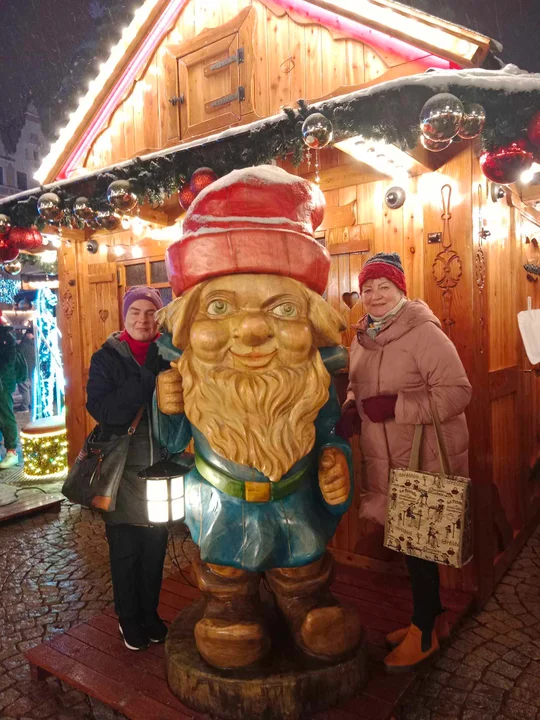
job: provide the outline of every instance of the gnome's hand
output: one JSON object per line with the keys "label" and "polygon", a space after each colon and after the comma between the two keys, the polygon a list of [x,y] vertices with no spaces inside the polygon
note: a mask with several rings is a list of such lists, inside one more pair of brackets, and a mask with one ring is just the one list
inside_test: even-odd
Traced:
{"label": "gnome's hand", "polygon": [[345,455],[341,451],[336,448],[325,448],[322,453],[319,460],[319,473],[318,471],[319,484],[324,500],[330,505],[337,505],[343,503],[347,500],[350,489],[350,479],[348,465]]}
{"label": "gnome's hand", "polygon": [[172,415],[179,414],[184,412],[184,399],[182,382],[182,378],[178,370],[172,362],[173,369],[164,371],[158,375],[156,380],[157,402],[159,410],[166,415]]}

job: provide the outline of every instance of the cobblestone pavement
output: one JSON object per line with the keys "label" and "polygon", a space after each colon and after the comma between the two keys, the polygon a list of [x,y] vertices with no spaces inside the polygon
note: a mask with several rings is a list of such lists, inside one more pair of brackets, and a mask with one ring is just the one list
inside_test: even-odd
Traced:
{"label": "cobblestone pavement", "polygon": [[522,551],[481,612],[465,620],[448,647],[443,650],[431,669],[419,682],[402,709],[402,720],[540,720],[540,527]]}
{"label": "cobblestone pavement", "polygon": [[[40,682],[32,680],[23,653],[31,647],[102,611],[112,600],[107,544],[103,522],[97,513],[69,504],[66,500],[59,513],[44,513],[0,525],[0,720],[11,718],[70,720],[112,720],[124,717],[109,708],[53,678]],[[24,480],[19,468],[0,473],[0,483],[25,487],[37,485],[36,481]],[[48,491],[59,490],[62,484],[58,482],[38,485]],[[177,569],[168,557],[165,570],[168,575]],[[180,555],[180,544],[175,542],[176,552]]]}
{"label": "cobblestone pavement", "polygon": [[[65,502],[59,513],[43,513],[0,526],[0,718],[72,720],[119,720],[123,717],[111,709],[53,678],[41,683],[31,680],[23,651],[103,610],[112,600],[107,546],[102,519],[96,514]],[[430,671],[419,680],[400,715],[405,720],[540,720],[540,533],[538,529],[502,581],[482,612],[464,622],[448,647],[443,650]],[[19,468],[0,473],[0,483],[24,488],[38,483],[23,478]],[[40,486],[49,491],[59,489],[59,481]],[[168,557],[165,573],[175,572],[176,568]],[[180,544],[176,542],[176,552],[181,555]],[[178,557],[183,565],[188,560]]]}

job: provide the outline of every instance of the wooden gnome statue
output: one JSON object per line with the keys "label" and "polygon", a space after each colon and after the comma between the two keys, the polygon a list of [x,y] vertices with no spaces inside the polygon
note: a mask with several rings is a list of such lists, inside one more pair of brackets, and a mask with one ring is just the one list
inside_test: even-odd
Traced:
{"label": "wooden gnome statue", "polygon": [[157,396],[161,434],[170,452],[182,451],[194,437],[196,465],[185,480],[186,523],[201,554],[194,566],[195,579],[207,603],[204,615],[194,628],[197,648],[207,662],[218,668],[237,668],[253,664],[268,652],[272,644],[261,614],[258,585],[264,575],[297,646],[310,655],[329,661],[340,659],[358,645],[361,635],[360,619],[354,608],[341,606],[329,592],[333,559],[326,548],[352,498],[351,447],[334,433],[341,411],[327,367],[338,354],[343,320],[322,297],[330,267],[329,253],[312,236],[324,215],[324,198],[318,187],[273,165],[234,171],[204,189],[189,208],[184,223],[184,236],[167,250],[169,281],[178,298],[161,311],[159,319],[181,354],[173,369],[159,375]]}

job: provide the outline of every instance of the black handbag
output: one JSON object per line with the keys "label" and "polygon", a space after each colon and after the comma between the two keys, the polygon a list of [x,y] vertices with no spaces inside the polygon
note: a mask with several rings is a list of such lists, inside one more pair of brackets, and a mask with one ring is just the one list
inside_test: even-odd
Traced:
{"label": "black handbag", "polygon": [[135,432],[143,414],[145,406],[141,406],[126,434],[107,441],[98,441],[99,426],[93,429],[86,439],[84,444],[62,487],[62,492],[67,499],[73,503],[110,512],[115,510],[117,492],[124,471],[131,438]]}

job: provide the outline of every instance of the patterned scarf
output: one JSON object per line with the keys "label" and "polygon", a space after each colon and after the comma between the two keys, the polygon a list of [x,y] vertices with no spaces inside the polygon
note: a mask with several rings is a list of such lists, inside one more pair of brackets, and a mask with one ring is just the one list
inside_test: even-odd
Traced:
{"label": "patterned scarf", "polygon": [[366,332],[371,339],[375,339],[378,333],[384,328],[385,324],[401,310],[408,300],[407,297],[402,297],[395,307],[380,318],[376,318],[369,315],[367,317],[367,327]]}

